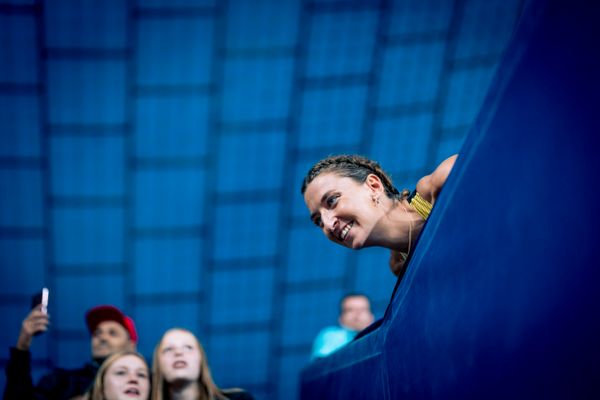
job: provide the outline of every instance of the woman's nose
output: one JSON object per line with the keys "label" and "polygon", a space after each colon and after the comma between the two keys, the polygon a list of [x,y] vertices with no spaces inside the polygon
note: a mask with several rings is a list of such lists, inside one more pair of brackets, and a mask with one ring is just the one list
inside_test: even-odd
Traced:
{"label": "woman's nose", "polygon": [[336,225],[337,219],[335,216],[328,212],[323,212],[322,217],[323,227],[325,231],[332,232],[334,231]]}
{"label": "woman's nose", "polygon": [[174,354],[177,355],[181,355],[183,352],[181,348],[175,348]]}

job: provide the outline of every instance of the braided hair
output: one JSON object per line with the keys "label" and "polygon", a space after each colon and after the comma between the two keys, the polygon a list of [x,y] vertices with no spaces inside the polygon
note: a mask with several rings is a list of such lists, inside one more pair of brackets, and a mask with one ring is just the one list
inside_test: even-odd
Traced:
{"label": "braided hair", "polygon": [[391,178],[381,167],[377,162],[358,155],[337,155],[330,156],[316,163],[308,172],[302,183],[301,189],[301,193],[304,194],[308,185],[318,176],[322,173],[334,172],[343,177],[349,177],[361,183],[366,181],[368,174],[375,174],[383,183],[386,196],[393,199],[402,199],[409,196],[409,191],[405,189],[400,193],[393,185]]}

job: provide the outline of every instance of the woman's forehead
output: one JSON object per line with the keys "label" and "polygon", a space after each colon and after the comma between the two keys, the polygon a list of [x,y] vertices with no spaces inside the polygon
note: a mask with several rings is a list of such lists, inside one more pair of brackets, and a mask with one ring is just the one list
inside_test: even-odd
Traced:
{"label": "woman's forehead", "polygon": [[194,340],[194,336],[191,333],[184,330],[172,330],[166,334],[163,340],[163,342],[173,341],[188,340]]}
{"label": "woman's forehead", "polygon": [[145,364],[139,357],[135,355],[129,354],[130,355],[125,355],[116,360],[115,361],[112,366],[114,368],[121,366],[127,365],[127,366],[131,365],[138,366],[145,366]]}
{"label": "woman's forehead", "polygon": [[330,173],[325,173],[318,176],[308,185],[306,190],[305,195],[310,191],[311,195],[318,194],[322,195],[324,191],[332,190],[350,188],[355,188],[361,185],[356,179],[339,175],[338,173],[332,172],[328,172]]}

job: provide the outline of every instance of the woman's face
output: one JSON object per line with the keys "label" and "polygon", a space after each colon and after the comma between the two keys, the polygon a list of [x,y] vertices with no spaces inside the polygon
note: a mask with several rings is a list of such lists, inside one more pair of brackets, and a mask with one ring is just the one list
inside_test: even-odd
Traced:
{"label": "woman's face", "polygon": [[106,371],[104,378],[104,396],[106,400],[127,400],[138,399],[147,400],[149,396],[149,372],[146,363],[137,356],[133,355],[126,355],[116,360]]}
{"label": "woman's face", "polygon": [[334,242],[350,248],[357,249],[370,245],[369,238],[373,229],[381,214],[373,199],[382,195],[370,186],[371,174],[365,183],[361,183],[352,178],[342,177],[335,173],[324,173],[319,175],[308,185],[304,194],[304,199],[311,215],[311,219],[315,225],[322,229],[325,235]]}
{"label": "woman's face", "polygon": [[178,381],[194,381],[198,380],[200,373],[201,354],[196,339],[190,332],[179,330],[171,330],[164,335],[159,351],[159,365],[166,382],[171,383]]}

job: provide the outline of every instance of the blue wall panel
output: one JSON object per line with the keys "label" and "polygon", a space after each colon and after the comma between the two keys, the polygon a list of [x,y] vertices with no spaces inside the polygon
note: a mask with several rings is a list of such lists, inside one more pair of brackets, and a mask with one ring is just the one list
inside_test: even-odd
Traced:
{"label": "blue wall panel", "polygon": [[369,11],[359,12],[341,12],[318,14],[312,16],[309,27],[309,43],[306,50],[307,54],[306,77],[320,77],[346,75],[367,74],[371,67],[374,50],[378,13]]}
{"label": "blue wall panel", "polygon": [[56,264],[70,265],[116,263],[122,263],[124,259],[124,250],[125,246],[124,235],[124,211],[119,208],[110,208],[98,209],[87,207],[80,208],[69,208],[55,209],[52,214],[53,223],[52,234],[54,238],[52,249]]}
{"label": "blue wall panel", "polygon": [[332,285],[332,288],[314,289],[308,293],[290,291],[285,297],[283,307],[284,311],[282,329],[284,333],[280,339],[281,347],[299,348],[303,349],[307,362],[310,358],[310,352],[312,341],[321,329],[327,326],[336,324],[339,313],[339,300],[344,293],[340,288]]}
{"label": "blue wall panel", "polygon": [[[300,227],[294,227],[290,229],[289,236],[289,251],[287,255],[287,262],[290,267],[286,273],[286,282],[316,281],[323,280],[340,279],[344,276],[345,266],[348,261],[348,253],[341,248],[332,247],[330,242],[323,236],[318,228],[310,222],[307,214],[305,224]],[[305,251],[308,247],[312,251]]]}
{"label": "blue wall panel", "polygon": [[214,326],[224,326],[231,324],[268,323],[272,315],[272,307],[271,300],[273,296],[273,292],[275,277],[275,269],[267,264],[265,267],[242,270],[238,271],[233,277],[230,270],[226,269],[217,270],[213,272],[210,284],[211,292],[211,297],[210,301],[213,305],[210,315],[210,323]]}
{"label": "blue wall panel", "polygon": [[2,293],[11,295],[26,294],[32,294],[38,291],[48,279],[45,269],[45,243],[41,238],[35,239],[19,238],[4,238],[0,240],[0,265],[4,266],[0,270],[0,280],[4,285]]}
{"label": "blue wall panel", "polygon": [[284,185],[282,166],[284,162],[287,135],[283,132],[271,132],[263,133],[245,132],[221,135],[218,142],[219,154],[217,185],[219,193],[232,193],[244,191],[278,190]]}
{"label": "blue wall panel", "polygon": [[475,100],[482,101],[484,95],[479,89],[481,85],[488,86],[494,75],[494,69],[489,67],[481,67],[468,70],[460,70],[455,72],[451,75],[448,89],[449,93],[446,105],[442,123],[445,128],[460,126],[468,126],[475,117],[479,109],[475,104],[473,97],[476,96]]}
{"label": "blue wall panel", "polygon": [[302,112],[299,124],[300,135],[299,148],[324,147],[330,147],[338,145],[359,145],[366,111],[367,93],[367,86],[348,87],[331,89],[307,90],[302,99]]}
{"label": "blue wall panel", "polygon": [[288,116],[291,96],[293,69],[293,60],[289,58],[272,58],[231,59],[224,62],[223,83],[224,91],[221,118],[225,124],[275,120],[284,119]]}
{"label": "blue wall panel", "polygon": [[4,43],[0,48],[0,83],[34,83],[38,81],[38,70],[37,27],[33,16],[27,15],[4,15],[0,14],[0,43]]}
{"label": "blue wall panel", "polygon": [[119,137],[97,138],[84,137],[80,138],[66,137],[57,137],[50,140],[51,176],[52,187],[51,191],[54,196],[122,196],[125,192],[125,178],[124,151],[125,143],[124,139]]}
{"label": "blue wall panel", "polygon": [[207,146],[209,126],[208,119],[210,100],[206,95],[164,95],[160,96],[150,96],[138,98],[135,104],[135,135],[134,139],[135,153],[139,158],[191,158],[205,156],[208,152]]}
{"label": "blue wall panel", "polygon": [[439,79],[443,66],[443,59],[446,48],[445,44],[442,40],[429,43],[419,43],[387,48],[382,62],[383,66],[380,75],[378,98],[378,107],[391,107],[406,106],[421,102],[426,103],[433,103],[437,97],[440,83]]}
{"label": "blue wall panel", "polygon": [[[268,0],[247,2],[231,2],[227,8],[227,20],[226,45],[229,50],[237,50],[260,49],[269,50],[273,48],[282,49],[293,48],[296,43],[298,32],[299,13],[301,5],[301,0],[294,0],[275,2]],[[247,17],[252,14],[252,18]]]}
{"label": "blue wall panel", "polygon": [[215,259],[224,260],[259,257],[268,257],[276,255],[277,245],[276,238],[279,204],[271,198],[268,202],[251,204],[243,203],[232,205],[220,205],[216,207],[216,223],[214,235],[219,245],[215,250]]}
{"label": "blue wall panel", "polygon": [[54,60],[47,63],[48,67],[48,120],[54,124],[124,124],[126,115],[125,106],[127,89],[126,85],[126,65],[122,61]]}
{"label": "blue wall panel", "polygon": [[180,8],[184,10],[211,6],[215,5],[216,0],[136,0],[136,4],[140,7],[147,9],[164,9],[165,7],[169,7]]}
{"label": "blue wall panel", "polygon": [[127,3],[117,0],[90,0],[82,2],[73,2],[69,0],[46,0],[44,4],[45,30],[45,44],[52,48],[99,48],[104,49],[125,48],[127,41]]}
{"label": "blue wall panel", "polygon": [[[431,132],[433,128],[433,116],[428,113],[421,114],[407,115],[396,118],[382,118],[374,122],[372,140],[370,144],[371,148],[369,152],[369,156],[377,160],[383,165],[388,165],[392,166],[401,163],[404,170],[413,171],[422,171],[426,166],[426,162],[420,155],[427,151],[430,141],[430,137],[427,133]],[[395,185],[402,186],[402,182],[395,181]],[[422,132],[423,134],[417,136],[414,132]]]}
{"label": "blue wall panel", "polygon": [[213,39],[214,25],[211,18],[190,18],[168,19],[158,18],[156,19],[143,19],[138,22],[136,36],[137,41],[136,62],[136,83],[140,85],[204,85],[210,83],[213,47]]}
{"label": "blue wall panel", "polygon": [[0,227],[42,227],[44,224],[43,209],[43,187],[42,175],[38,170],[32,169],[12,169],[0,168],[0,192],[2,195],[0,198]]}
{"label": "blue wall panel", "polygon": [[10,127],[10,131],[5,133],[0,136],[0,157],[36,157],[40,156],[41,150],[41,145],[39,117],[39,101],[37,96],[31,95],[25,95],[11,96],[0,94],[0,126],[5,127]]}
{"label": "blue wall panel", "polygon": [[[201,278],[201,269],[200,271],[202,243],[198,238],[149,238],[137,238],[134,248],[134,254],[135,264],[133,269],[134,281],[134,289],[137,294],[167,294],[171,293],[184,294],[196,293],[200,290]],[[182,275],[186,279],[181,279]]]}
{"label": "blue wall panel", "polygon": [[[215,337],[209,342],[211,347],[207,350],[207,354],[215,381],[226,387],[234,385],[238,382],[244,385],[260,384],[268,381],[269,379],[267,364],[264,355],[268,353],[270,342],[270,335],[266,332],[258,332],[244,331],[246,332],[221,334]],[[249,351],[248,343],[252,343],[253,351]],[[227,357],[222,357],[221,354],[227,354]],[[240,381],[240,376],[243,376],[243,381]],[[254,367],[249,369],[250,364]]]}
{"label": "blue wall panel", "polygon": [[407,0],[405,1],[394,1],[391,5],[390,19],[388,33],[391,37],[406,37],[414,36],[419,34],[424,35],[434,33],[443,36],[450,26],[452,14],[454,10],[453,4],[445,0]]}
{"label": "blue wall panel", "polygon": [[205,173],[201,168],[166,168],[153,170],[149,169],[137,171],[134,178],[135,186],[134,200],[136,205],[135,210],[135,227],[142,228],[169,227],[173,228],[182,227],[188,228],[197,227],[204,222],[202,212]]}

